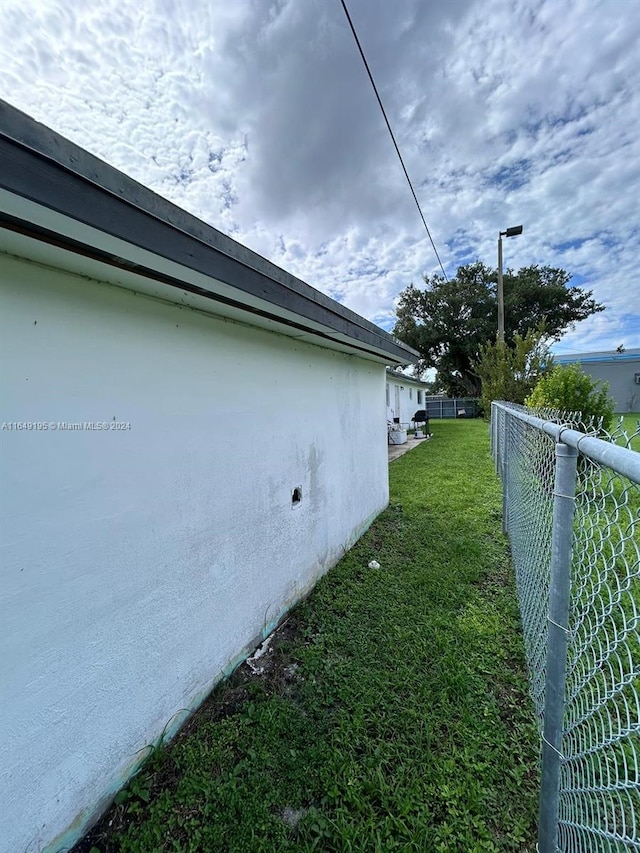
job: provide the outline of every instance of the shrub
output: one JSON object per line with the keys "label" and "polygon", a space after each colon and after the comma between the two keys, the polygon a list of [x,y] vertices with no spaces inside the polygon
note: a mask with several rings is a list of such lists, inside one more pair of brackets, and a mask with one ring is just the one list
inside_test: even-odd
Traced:
{"label": "shrub", "polygon": [[584,424],[602,419],[602,429],[607,429],[613,418],[615,403],[608,394],[609,384],[601,382],[584,373],[578,363],[562,366],[557,364],[548,375],[542,377],[526,400],[526,405],[532,408],[549,408],[563,410],[567,412],[580,412]]}

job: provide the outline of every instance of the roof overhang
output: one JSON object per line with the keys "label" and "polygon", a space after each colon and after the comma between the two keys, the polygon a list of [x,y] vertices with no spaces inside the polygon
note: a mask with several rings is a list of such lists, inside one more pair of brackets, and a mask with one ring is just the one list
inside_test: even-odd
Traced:
{"label": "roof overhang", "polygon": [[636,361],[640,359],[640,349],[630,349],[632,350],[612,351],[599,351],[583,353],[554,355],[554,363],[562,365],[576,363],[618,363],[632,361]]}
{"label": "roof overhang", "polygon": [[352,353],[386,364],[406,365],[418,361],[418,353],[375,325],[205,223],[162,198],[14,108],[0,101],[0,251],[109,283],[189,308],[267,329],[328,348]]}
{"label": "roof overhang", "polygon": [[424,381],[393,370],[387,367],[387,381],[392,380],[399,382],[405,382],[424,389],[428,389],[430,387],[430,383]]}

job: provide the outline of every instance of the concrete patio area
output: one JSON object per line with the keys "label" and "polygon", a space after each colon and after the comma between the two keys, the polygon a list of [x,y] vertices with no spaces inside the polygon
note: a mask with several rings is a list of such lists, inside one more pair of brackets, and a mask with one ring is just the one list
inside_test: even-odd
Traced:
{"label": "concrete patio area", "polygon": [[417,439],[409,436],[406,443],[401,445],[388,445],[388,459],[389,463],[393,461],[424,442],[430,440],[430,438],[425,437]]}

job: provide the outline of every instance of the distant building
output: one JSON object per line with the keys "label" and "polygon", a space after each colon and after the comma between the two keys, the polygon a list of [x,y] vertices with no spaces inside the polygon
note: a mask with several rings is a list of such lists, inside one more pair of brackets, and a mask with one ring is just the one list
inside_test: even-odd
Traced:
{"label": "distant building", "polygon": [[396,371],[388,369],[386,379],[386,395],[387,421],[392,422],[396,421],[402,424],[410,424],[416,411],[425,409],[425,404],[426,395],[429,389],[429,384]]}
{"label": "distant building", "polygon": [[615,409],[617,413],[640,412],[640,349],[619,350],[571,354],[555,356],[555,364],[565,365],[575,363],[580,364],[583,371],[595,379],[609,383],[609,392],[615,402]]}

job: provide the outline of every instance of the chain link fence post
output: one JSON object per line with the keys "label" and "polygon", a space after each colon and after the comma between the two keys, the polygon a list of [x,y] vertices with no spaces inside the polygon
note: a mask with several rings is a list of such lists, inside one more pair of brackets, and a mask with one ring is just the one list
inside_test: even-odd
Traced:
{"label": "chain link fence post", "polygon": [[575,495],[578,450],[558,442],[555,449],[556,457],[554,483],[553,520],[548,611],[548,635],[545,682],[544,719],[542,743],[542,771],[538,831],[538,853],[557,853],[558,815],[564,708],[568,634],[568,615],[571,580],[571,568]]}
{"label": "chain link fence post", "polygon": [[496,404],[492,401],[491,408],[491,435],[493,458],[495,471],[498,476],[501,474],[499,462],[500,447],[499,442],[499,420],[501,413]]}
{"label": "chain link fence post", "polygon": [[511,443],[509,440],[511,433],[511,419],[508,412],[503,412],[504,424],[504,430],[502,438],[503,453],[502,454],[502,470],[500,474],[502,481],[502,533],[509,533],[509,468],[511,460]]}

